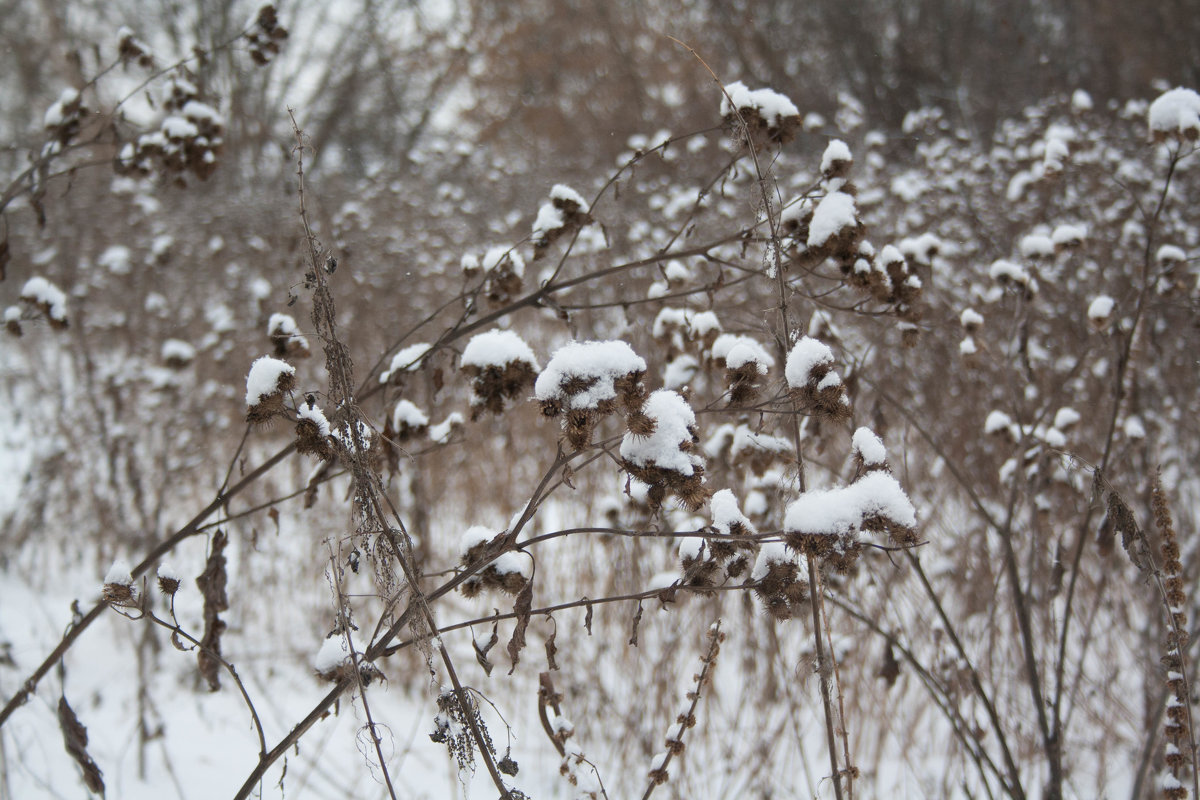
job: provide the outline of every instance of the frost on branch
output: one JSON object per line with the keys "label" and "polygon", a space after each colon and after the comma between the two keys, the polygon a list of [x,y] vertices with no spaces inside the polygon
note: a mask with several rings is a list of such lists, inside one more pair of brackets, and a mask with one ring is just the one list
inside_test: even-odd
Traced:
{"label": "frost on branch", "polygon": [[856,471],[856,479],[845,487],[805,492],[788,506],[784,520],[785,542],[795,551],[822,560],[840,572],[848,571],[863,549],[862,532],[885,533],[894,545],[909,546],[917,542],[915,510],[902,488],[890,473],[882,441],[869,429],[859,428],[854,435],[852,444]]}
{"label": "frost on branch", "polygon": [[46,317],[52,328],[61,330],[68,327],[67,305],[65,293],[54,284],[43,277],[36,276],[27,280],[21,291],[20,299],[29,306]]}
{"label": "frost on branch", "polygon": [[[515,596],[523,589],[532,576],[532,563],[529,556],[515,551],[509,551],[498,556],[462,583],[461,590],[466,597],[473,597],[488,588],[504,592]],[[465,567],[473,567],[486,553],[492,541],[502,534],[483,526],[472,526],[465,531],[460,540],[460,563]]]}
{"label": "frost on branch", "polygon": [[810,337],[802,337],[793,347],[788,356],[785,368],[785,375],[793,397],[804,413],[829,417],[835,420],[846,419],[850,414],[849,403],[842,380],[833,369],[834,355],[828,346]]}
{"label": "frost on branch", "polygon": [[730,128],[741,146],[750,146],[756,153],[771,144],[784,144],[793,139],[801,127],[802,121],[797,107],[785,96],[767,88],[750,90],[740,80],[724,87],[721,105],[721,114],[726,126]]}
{"label": "frost on branch", "polygon": [[283,413],[283,395],[295,387],[295,368],[283,361],[268,356],[264,356],[257,359],[252,365],[247,377],[246,389],[247,421],[253,423],[265,422],[275,416]]}
{"label": "frost on branch", "polygon": [[275,313],[269,318],[267,333],[274,348],[275,356],[279,358],[304,358],[310,356],[310,349],[306,338],[301,334],[294,318],[287,314]]}
{"label": "frost on branch", "polygon": [[461,370],[473,379],[472,418],[477,418],[485,410],[498,415],[504,410],[505,400],[515,400],[534,383],[539,367],[533,351],[515,332],[496,329],[473,337],[464,349],[461,359]]}
{"label": "frost on branch", "polygon": [[703,485],[704,458],[700,451],[694,411],[679,394],[669,390],[660,390],[651,394],[638,414],[638,431],[634,431],[635,424],[631,418],[631,429],[623,438],[620,449],[623,465],[631,475],[649,486],[649,499],[652,507],[660,506],[667,493],[674,494],[683,506],[693,511],[699,508],[708,497]]}
{"label": "frost on branch", "polygon": [[1154,141],[1161,142],[1170,139],[1195,142],[1200,138],[1200,94],[1191,89],[1176,88],[1163,93],[1150,105],[1148,116],[1150,135]]}
{"label": "frost on branch", "polygon": [[534,246],[534,261],[540,259],[554,242],[563,236],[572,233],[594,221],[588,212],[588,204],[580,194],[573,189],[563,184],[557,184],[551,190],[550,201],[541,206],[532,228],[532,239]]}
{"label": "frost on branch", "polygon": [[563,427],[569,443],[576,448],[583,448],[590,442],[592,433],[600,418],[616,411],[618,402],[631,414],[641,408],[647,391],[641,382],[646,370],[646,362],[624,341],[571,342],[557,350],[535,383],[535,395],[545,415],[551,417],[564,416]]}

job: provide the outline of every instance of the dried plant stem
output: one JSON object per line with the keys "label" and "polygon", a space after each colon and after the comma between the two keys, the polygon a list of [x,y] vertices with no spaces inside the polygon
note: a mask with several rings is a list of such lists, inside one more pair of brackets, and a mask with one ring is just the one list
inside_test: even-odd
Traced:
{"label": "dried plant stem", "polygon": [[[161,557],[187,539],[200,533],[205,520],[225,506],[229,499],[241,493],[294,451],[295,445],[291,443],[248,474],[231,488],[220,494],[188,523],[152,549],[131,571],[132,577],[136,578],[142,575],[158,562]],[[6,703],[0,714],[1,727],[17,708],[24,704],[45,676],[108,606],[107,602],[101,601],[94,606],[81,618],[72,624],[55,648]]]}

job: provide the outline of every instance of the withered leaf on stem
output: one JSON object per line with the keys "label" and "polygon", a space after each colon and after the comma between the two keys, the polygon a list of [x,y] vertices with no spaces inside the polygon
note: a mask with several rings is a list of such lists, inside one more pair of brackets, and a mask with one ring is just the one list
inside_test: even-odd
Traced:
{"label": "withered leaf on stem", "polygon": [[203,612],[205,624],[205,630],[198,653],[198,668],[212,692],[220,688],[219,674],[220,666],[220,638],[226,626],[219,613],[228,609],[226,562],[223,551],[228,541],[227,535],[219,529],[213,536],[210,553],[204,571],[197,579],[197,584],[203,594],[204,602]]}
{"label": "withered leaf on stem", "polygon": [[[590,637],[592,634],[593,610],[593,606],[591,602],[586,602],[586,608],[584,624],[588,634]],[[583,600],[588,601],[586,597]]]}
{"label": "withered leaf on stem", "polygon": [[881,678],[885,681],[889,689],[894,685],[900,673],[900,668],[892,647],[890,643],[885,650],[883,662],[877,674]]}
{"label": "withered leaf on stem", "polygon": [[68,753],[81,768],[85,785],[92,792],[104,796],[105,788],[101,770],[87,752],[88,736],[85,726],[80,722],[65,697],[61,695],[57,711],[58,720],[63,734],[65,747]]}
{"label": "withered leaf on stem", "polygon": [[512,666],[509,672],[511,676],[520,660],[520,651],[526,646],[526,639],[525,635],[530,619],[530,613],[532,606],[532,580],[526,582],[516,598],[514,605],[514,612],[517,621],[507,647]]}
{"label": "withered leaf on stem", "polygon": [[556,642],[557,624],[552,615],[547,615],[550,622],[553,623],[553,629],[546,641],[545,646],[548,670],[556,671],[560,668],[556,660],[557,647]]}
{"label": "withered leaf on stem", "polygon": [[638,646],[638,632],[640,623],[643,613],[643,606],[640,601],[638,604],[637,610],[633,618],[631,636],[628,642],[629,645]]}
{"label": "withered leaf on stem", "polygon": [[486,675],[490,677],[494,664],[487,658],[487,654],[498,642],[498,623],[494,623],[491,635],[487,642],[481,647],[477,641],[472,638],[472,643],[475,653],[477,662],[483,667]]}

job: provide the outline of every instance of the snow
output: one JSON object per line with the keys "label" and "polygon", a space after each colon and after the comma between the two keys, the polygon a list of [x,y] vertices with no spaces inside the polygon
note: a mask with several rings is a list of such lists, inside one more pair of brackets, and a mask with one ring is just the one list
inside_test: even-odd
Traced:
{"label": "snow", "polygon": [[24,300],[46,308],[49,317],[55,321],[65,322],[67,318],[66,297],[65,293],[54,284],[42,277],[36,276],[27,280],[21,291],[20,297]]}
{"label": "snow", "polygon": [[1087,240],[1087,231],[1085,227],[1078,225],[1063,224],[1056,227],[1053,232],[1051,239],[1056,248],[1077,246]]}
{"label": "snow", "polygon": [[973,337],[967,336],[962,339],[959,344],[959,353],[964,356],[973,355],[979,351]]}
{"label": "snow", "polygon": [[567,202],[572,202],[578,205],[579,209],[586,212],[588,209],[588,204],[584,198],[576,191],[572,188],[564,184],[555,184],[550,191],[550,197],[552,201]]}
{"label": "snow", "polygon": [[483,369],[491,366],[503,367],[510,363],[519,362],[531,365],[535,371],[540,369],[533,351],[518,334],[509,330],[495,329],[473,337],[464,348],[460,362],[462,366],[473,366]]}
{"label": "snow", "polygon": [[459,542],[459,554],[464,557],[474,548],[481,544],[489,542],[499,533],[485,526],[476,525],[468,528],[462,535]]}
{"label": "snow", "polygon": [[199,130],[196,125],[184,117],[173,115],[165,118],[161,124],[161,130],[168,139],[192,139],[199,136]]}
{"label": "snow", "polygon": [[501,575],[516,573],[528,579],[533,577],[532,561],[529,556],[522,553],[510,551],[502,554],[492,561],[488,566]]}
{"label": "snow", "polygon": [[1094,106],[1093,101],[1089,93],[1082,89],[1076,89],[1073,93],[1071,99],[1071,104],[1072,110],[1078,113],[1092,110]]}
{"label": "snow", "polygon": [[465,420],[462,414],[458,412],[452,412],[444,421],[436,425],[430,427],[428,432],[431,440],[439,444],[444,444],[448,441],[454,430],[464,424]]}
{"label": "snow", "polygon": [[65,109],[79,101],[79,94],[76,89],[69,87],[62,91],[58,100],[47,109],[44,118],[44,128],[53,128],[62,124],[65,120]]}
{"label": "snow", "polygon": [[741,346],[750,350],[755,360],[769,368],[774,366],[775,362],[768,352],[755,340],[747,336],[732,334],[722,334],[715,339],[711,348],[711,356],[714,360],[724,359],[728,367],[728,358],[735,348]]}
{"label": "snow", "polygon": [[1011,417],[1002,411],[996,410],[992,410],[988,415],[985,421],[984,430],[987,435],[1010,430],[1013,424]]}
{"label": "snow", "polygon": [[[646,371],[646,362],[625,342],[619,340],[571,342],[556,350],[550,361],[535,382],[535,395],[538,400],[563,399],[569,401],[570,407],[575,409],[594,408],[599,402],[616,398],[615,381],[623,376]],[[562,387],[574,378],[590,384],[568,397]]]}
{"label": "snow", "polygon": [[428,343],[417,343],[404,348],[394,355],[387,370],[380,375],[380,383],[387,383],[393,375],[403,371],[414,372],[419,369],[426,354],[432,349],[433,345]]}
{"label": "snow", "polygon": [[1088,307],[1087,314],[1090,320],[1097,322],[1105,321],[1111,317],[1115,304],[1114,298],[1106,295],[1100,295],[1093,299]]}
{"label": "snow", "polygon": [[353,635],[349,643],[345,634],[335,633],[326,638],[314,659],[312,665],[315,672],[323,676],[329,676],[336,672],[340,666],[350,662],[351,658],[350,646],[352,642],[355,651],[361,657],[365,650]]}
{"label": "snow", "polygon": [[1187,261],[1187,257],[1186,253],[1182,248],[1172,245],[1163,245],[1158,250],[1156,256],[1157,262],[1161,264],[1174,263],[1181,263]]}
{"label": "snow", "polygon": [[540,207],[536,218],[532,226],[532,237],[536,242],[544,239],[547,232],[561,228],[565,225],[565,218],[562,211],[551,203],[544,203]]}
{"label": "snow", "polygon": [[1057,173],[1063,171],[1064,163],[1069,155],[1069,146],[1063,139],[1055,137],[1048,137],[1045,143],[1043,158],[1043,168],[1046,173]]}
{"label": "snow", "polygon": [[823,154],[820,167],[821,173],[827,175],[832,171],[837,162],[853,162],[852,154],[848,145],[843,141],[839,139],[834,139],[827,146]]}
{"label": "snow", "polygon": [[663,383],[665,388],[676,389],[683,387],[691,380],[700,369],[700,365],[697,359],[689,354],[684,354],[677,357],[667,364],[663,372]]}
{"label": "snow", "polygon": [[717,316],[714,311],[704,311],[691,314],[688,322],[691,335],[696,338],[703,338],[713,331],[721,332],[721,325]]}
{"label": "snow", "polygon": [[392,427],[398,431],[405,425],[413,429],[425,428],[429,423],[429,418],[420,408],[407,399],[402,399],[397,402],[392,415]]}
{"label": "snow", "polygon": [[732,116],[737,110],[748,109],[755,109],[764,120],[778,124],[784,118],[800,115],[797,107],[785,96],[767,88],[751,90],[740,81],[725,85],[720,114],[724,117]]}
{"label": "snow", "polygon": [[773,564],[782,563],[793,563],[793,557],[782,542],[766,542],[761,547],[751,574],[751,580],[755,582],[760,581],[766,577],[769,569]]}
{"label": "snow", "polygon": [[744,529],[746,534],[753,535],[756,531],[748,518],[740,511],[736,497],[731,489],[723,489],[714,493],[710,499],[710,509],[713,527],[722,534],[730,536],[732,527],[740,525]]}
{"label": "snow", "polygon": [[756,450],[774,453],[786,454],[791,452],[793,446],[788,440],[767,434],[756,433],[743,423],[735,429],[730,450],[732,458],[736,459],[741,454]]}
{"label": "snow", "polygon": [[488,249],[481,260],[481,267],[486,272],[491,272],[505,263],[509,264],[512,272],[519,277],[524,277],[525,263],[523,258],[514,246],[495,246]]}
{"label": "snow", "polygon": [[931,264],[933,256],[939,252],[946,252],[950,249],[947,243],[931,232],[926,232],[914,237],[908,237],[901,240],[898,246],[900,251],[907,259],[919,264],[927,266]]}
{"label": "snow", "polygon": [[1007,260],[1000,259],[993,262],[989,269],[989,277],[994,280],[1001,281],[1006,279],[1020,285],[1027,285],[1030,280],[1030,275],[1024,268],[1019,265]]}
{"label": "snow", "polygon": [[267,356],[263,356],[254,361],[247,376],[246,391],[246,404],[248,408],[258,405],[262,399],[278,392],[281,379],[295,374],[295,368],[283,361]]}
{"label": "snow", "polygon": [[915,509],[894,477],[882,470],[868,473],[857,481],[844,487],[824,490],[813,490],[805,493],[788,505],[784,523],[785,530],[817,534],[847,534],[858,530],[866,518],[880,516],[908,528],[916,526]]}
{"label": "snow", "polygon": [[1131,439],[1144,439],[1146,436],[1146,430],[1140,418],[1136,416],[1130,416],[1124,422],[1122,428],[1125,436]]}
{"label": "snow", "polygon": [[161,358],[165,361],[172,361],[186,363],[191,362],[196,357],[196,350],[194,346],[183,340],[171,338],[164,341],[161,346]]}
{"label": "snow", "polygon": [[132,586],[133,582],[130,565],[127,561],[119,559],[113,562],[106,574],[103,581],[104,585],[113,584],[128,586]]}
{"label": "snow", "polygon": [[329,436],[331,432],[329,423],[322,410],[315,403],[311,405],[306,402],[301,404],[297,412],[299,420],[308,420],[316,424],[319,434],[323,437]]}
{"label": "snow", "polygon": [[270,317],[268,323],[268,336],[288,336],[299,335],[299,329],[293,317],[287,314],[279,313],[273,313]]}
{"label": "snow", "polygon": [[98,256],[96,262],[98,266],[108,268],[112,273],[121,275],[128,274],[131,270],[132,253],[129,248],[123,245],[111,245]]}
{"label": "snow", "polygon": [[963,327],[967,329],[971,329],[981,327],[984,323],[984,317],[973,309],[968,308],[963,310],[960,316],[960,322]]}
{"label": "snow", "polygon": [[1165,136],[1170,135],[1194,138],[1200,136],[1200,95],[1193,90],[1184,88],[1175,88],[1159,96],[1150,106],[1148,113],[1149,128],[1152,136]]}
{"label": "snow", "polygon": [[1078,422],[1082,419],[1081,415],[1074,409],[1070,407],[1062,407],[1056,412],[1053,423],[1053,427],[1060,430],[1066,430]]}
{"label": "snow", "polygon": [[785,367],[785,374],[789,387],[797,389],[809,384],[813,370],[818,367],[832,365],[834,361],[833,352],[828,346],[810,337],[802,337],[793,347],[788,356]]}
{"label": "snow", "polygon": [[172,565],[167,562],[162,562],[157,569],[156,574],[159,579],[164,580],[182,581],[181,575]]}
{"label": "snow", "polygon": [[810,223],[807,244],[808,248],[819,248],[848,228],[857,227],[857,213],[853,197],[846,193],[835,191],[827,194],[817,205]]}
{"label": "snow", "polygon": [[655,421],[654,431],[648,436],[642,436],[629,432],[622,439],[620,450],[621,457],[639,467],[652,466],[690,476],[694,473],[696,467],[704,465],[704,458],[697,453],[689,453],[680,449],[680,443],[691,443],[692,433],[688,429],[696,424],[695,413],[683,397],[671,390],[659,390],[650,394],[643,407],[643,413]]}
{"label": "snow", "polygon": [[859,427],[852,436],[852,452],[862,458],[864,464],[871,466],[881,466],[886,464],[887,454],[882,440],[872,431],[865,427]]}
{"label": "snow", "polygon": [[725,357],[726,369],[736,370],[750,363],[755,364],[758,374],[766,375],[774,362],[762,347],[755,342],[738,342],[732,346]]}
{"label": "snow", "polygon": [[1053,240],[1048,236],[1037,234],[1031,234],[1022,238],[1020,244],[1020,251],[1023,257],[1028,258],[1046,258],[1053,257],[1055,250]]}

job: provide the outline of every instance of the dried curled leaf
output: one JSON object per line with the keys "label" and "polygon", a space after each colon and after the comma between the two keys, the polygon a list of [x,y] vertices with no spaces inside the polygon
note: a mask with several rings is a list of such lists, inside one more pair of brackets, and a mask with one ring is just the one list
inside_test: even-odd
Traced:
{"label": "dried curled leaf", "polygon": [[512,674],[520,659],[520,651],[526,646],[526,639],[525,634],[530,620],[532,604],[532,581],[527,581],[517,596],[514,605],[514,612],[517,621],[507,647],[512,665],[508,674]]}
{"label": "dried curled leaf", "polygon": [[477,661],[484,670],[486,675],[490,677],[494,664],[487,658],[487,654],[498,642],[498,623],[494,623],[491,635],[487,642],[481,647],[477,641],[473,639],[472,643],[475,653]]}
{"label": "dried curled leaf", "polygon": [[85,726],[81,723],[63,695],[59,701],[57,712],[58,720],[63,734],[65,747],[68,753],[81,768],[85,785],[91,792],[104,796],[105,788],[101,770],[87,752],[88,736]]}
{"label": "dried curled leaf", "polygon": [[210,690],[217,691],[220,687],[219,675],[221,666],[220,653],[220,638],[226,627],[225,622],[219,618],[220,612],[228,610],[226,559],[222,553],[229,539],[223,531],[218,530],[213,537],[210,551],[205,570],[197,579],[197,584],[203,594],[205,631],[198,654],[198,667]]}

